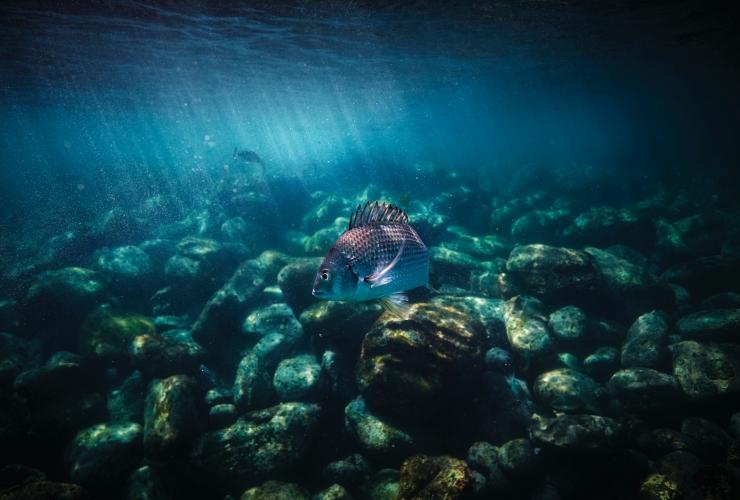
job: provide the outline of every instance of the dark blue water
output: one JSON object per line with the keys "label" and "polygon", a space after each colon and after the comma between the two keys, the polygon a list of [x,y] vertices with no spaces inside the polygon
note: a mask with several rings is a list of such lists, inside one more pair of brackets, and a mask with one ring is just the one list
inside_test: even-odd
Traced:
{"label": "dark blue water", "polygon": [[[245,2],[100,2],[67,5],[43,2],[9,2],[0,7],[0,398],[0,493],[27,499],[31,489],[107,498],[223,498],[277,480],[243,498],[307,498],[336,483],[354,498],[595,498],[657,498],[660,487],[679,498],[734,498],[740,485],[738,463],[740,215],[737,194],[740,117],[737,16],[730,6],[697,2]],[[399,204],[430,249],[432,290],[411,292],[412,313],[403,323],[374,303],[319,303],[310,294],[315,271],[358,203],[377,200]]]}

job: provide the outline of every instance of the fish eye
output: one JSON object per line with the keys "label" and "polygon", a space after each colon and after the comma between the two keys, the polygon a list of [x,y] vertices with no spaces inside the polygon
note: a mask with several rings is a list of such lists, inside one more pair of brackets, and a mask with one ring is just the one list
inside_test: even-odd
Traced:
{"label": "fish eye", "polygon": [[328,270],[325,269],[321,271],[321,276],[322,280],[328,280],[329,278],[329,274]]}

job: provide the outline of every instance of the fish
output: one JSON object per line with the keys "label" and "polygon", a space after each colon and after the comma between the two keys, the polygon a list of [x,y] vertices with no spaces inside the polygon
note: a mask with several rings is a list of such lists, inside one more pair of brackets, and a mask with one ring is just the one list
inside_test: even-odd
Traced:
{"label": "fish", "polygon": [[366,301],[379,299],[385,308],[398,315],[402,315],[408,307],[408,297],[404,292],[419,287],[429,287],[429,252],[419,235],[410,225],[408,215],[401,209],[391,204],[367,201],[364,206],[360,204],[350,217],[348,228],[340,235],[326,255],[316,274],[311,294],[320,299],[344,301]]}
{"label": "fish", "polygon": [[246,162],[253,163],[263,164],[262,160],[257,153],[251,150],[243,149],[234,148],[233,160],[240,159]]}

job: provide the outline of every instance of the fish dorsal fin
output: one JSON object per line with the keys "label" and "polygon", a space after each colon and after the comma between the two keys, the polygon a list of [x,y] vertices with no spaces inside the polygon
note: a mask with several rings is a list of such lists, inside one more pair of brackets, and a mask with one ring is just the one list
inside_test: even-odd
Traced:
{"label": "fish dorsal fin", "polygon": [[361,203],[350,217],[348,230],[349,229],[370,225],[391,224],[408,224],[408,215],[401,209],[393,205],[386,203],[380,203],[377,201],[371,204],[368,200],[363,207]]}

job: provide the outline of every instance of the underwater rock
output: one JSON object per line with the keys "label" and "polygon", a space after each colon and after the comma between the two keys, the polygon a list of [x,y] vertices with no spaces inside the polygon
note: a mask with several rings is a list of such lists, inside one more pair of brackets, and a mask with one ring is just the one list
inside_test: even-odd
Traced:
{"label": "underwater rock", "polygon": [[740,293],[730,292],[725,292],[721,293],[715,294],[703,300],[700,305],[700,309],[704,310],[711,309],[740,309]]}
{"label": "underwater rock", "polygon": [[450,499],[463,498],[472,492],[473,480],[472,472],[465,462],[459,459],[447,456],[432,457],[425,455],[415,455],[405,460],[401,466],[400,475],[400,485],[399,498],[441,498]]}
{"label": "underwater rock", "polygon": [[316,399],[320,394],[322,383],[321,375],[322,371],[317,359],[311,354],[306,354],[285,359],[278,364],[273,377],[273,386],[280,401],[303,401]]}
{"label": "underwater rock", "polygon": [[668,411],[678,405],[681,399],[681,392],[678,382],[673,376],[648,368],[628,368],[616,372],[609,380],[607,385],[610,390],[628,410],[647,413]]}
{"label": "underwater rock", "polygon": [[352,346],[359,346],[363,336],[370,328],[382,313],[383,309],[381,305],[375,301],[357,302],[321,301],[310,306],[302,312],[299,319],[308,336],[312,338],[318,337],[329,342]]}
{"label": "underwater rock", "polygon": [[134,371],[131,375],[124,379],[118,387],[110,391],[107,398],[107,408],[109,417],[112,422],[132,422],[143,423],[144,403],[146,391],[146,384],[140,371]]}
{"label": "underwater rock", "polygon": [[486,346],[508,347],[508,342],[506,336],[505,318],[506,302],[500,299],[492,299],[483,297],[471,296],[465,296],[456,297],[448,296],[441,296],[433,298],[431,302],[443,306],[452,306],[477,318],[482,323],[486,330]]}
{"label": "underwater rock", "polygon": [[160,334],[153,334],[149,333],[136,336],[131,343],[130,352],[133,366],[150,377],[165,377],[176,374],[195,373],[204,356],[204,352],[200,345],[190,339],[190,334],[188,330],[174,330]]}
{"label": "underwater rock", "polygon": [[93,488],[99,488],[108,486],[121,480],[134,468],[141,458],[142,427],[136,423],[119,423],[117,424],[99,424],[83,430],[78,433],[70,444],[65,455],[65,460],[69,469],[69,478],[76,483]]}
{"label": "underwater rock", "polygon": [[362,455],[355,453],[341,460],[335,461],[328,464],[322,469],[321,476],[328,483],[335,483],[351,489],[357,488],[362,483],[369,479],[370,465]]}
{"label": "underwater rock", "polygon": [[692,400],[704,400],[735,396],[740,393],[740,346],[733,344],[718,344],[710,343],[704,344],[694,341],[683,341],[669,346],[673,359],[673,374],[678,381],[684,394]]}
{"label": "underwater rock", "polygon": [[736,439],[740,439],[740,411],[739,411],[732,414],[730,418],[730,424],[729,429],[730,431]]}
{"label": "underwater rock", "polygon": [[256,234],[255,228],[251,228],[245,220],[241,217],[237,216],[224,221],[221,225],[220,230],[221,236],[224,241],[233,242],[244,242],[248,240]]}
{"label": "underwater rock", "polygon": [[220,404],[216,404],[209,409],[208,416],[208,428],[212,430],[222,429],[234,423],[237,419],[238,413],[235,405],[228,403],[224,403]]}
{"label": "underwater rock", "polygon": [[306,491],[296,484],[270,480],[261,485],[250,488],[242,493],[239,500],[309,500],[310,498]]}
{"label": "underwater rock", "polygon": [[517,218],[511,226],[511,237],[518,243],[522,244],[535,243],[542,243],[551,244],[557,241],[559,233],[567,223],[566,220],[569,213],[567,210],[550,211],[540,210],[536,210],[527,213]]}
{"label": "underwater rock", "polygon": [[0,332],[0,390],[12,384],[17,375],[24,370],[29,369],[37,365],[39,361],[38,347],[36,342],[6,333]]}
{"label": "underwater rock", "polygon": [[273,400],[273,390],[271,370],[273,364],[269,360],[253,351],[251,351],[244,356],[238,365],[233,388],[234,400],[235,405],[241,409],[248,409],[263,408],[270,405]]}
{"label": "underwater rock", "polygon": [[198,439],[193,449],[192,458],[195,465],[216,478],[230,483],[236,482],[241,484],[263,480],[280,473],[300,462],[309,450],[321,412],[320,407],[314,404],[294,403],[283,403],[270,408],[248,413],[231,426],[221,430],[206,433]]}
{"label": "underwater rock", "polygon": [[587,330],[587,319],[585,313],[579,308],[575,306],[566,306],[551,313],[548,319],[548,323],[551,331],[558,340],[566,342],[577,342],[583,339],[584,335]]}
{"label": "underwater rock", "polygon": [[353,500],[352,495],[342,486],[338,484],[332,484],[332,485],[314,495],[313,500]]}
{"label": "underwater rock", "polygon": [[553,351],[555,346],[554,341],[549,331],[546,318],[535,310],[527,306],[526,301],[520,295],[506,302],[504,316],[508,341],[513,352],[528,362],[534,361],[550,355]]}
{"label": "underwater rock", "polygon": [[682,419],[681,426],[681,432],[693,440],[695,444],[696,453],[700,456],[712,461],[720,461],[726,457],[727,451],[731,446],[733,439],[722,427],[706,419],[699,417],[693,416]]}
{"label": "underwater rock", "polygon": [[291,338],[298,339],[303,336],[303,328],[296,318],[291,308],[286,303],[276,303],[252,311],[245,319],[242,326],[242,331],[250,338],[256,340],[269,333],[276,332]]}
{"label": "underwater rock", "polygon": [[656,309],[672,309],[674,298],[673,292],[668,286],[663,284],[654,276],[647,272],[639,265],[615,253],[591,247],[587,247],[583,250],[590,255],[594,264],[602,278],[605,289],[603,294],[605,299],[601,305],[604,314],[629,320],[643,313]]}
{"label": "underwater rock", "polygon": [[676,450],[663,455],[660,459],[657,468],[658,472],[670,478],[682,487],[690,483],[690,479],[693,475],[703,464],[702,460],[690,452],[682,450]]}
{"label": "underwater rock", "polygon": [[430,282],[436,284],[449,284],[459,286],[463,288],[469,288],[471,283],[471,272],[482,268],[481,262],[473,256],[447,248],[439,247],[429,247],[430,271]]}
{"label": "underwater rock", "polygon": [[496,347],[493,347],[486,352],[484,359],[485,368],[488,370],[504,374],[509,374],[513,373],[514,367],[514,362],[510,353],[504,349]]}
{"label": "underwater rock", "polygon": [[167,500],[173,497],[169,493],[163,480],[157,470],[147,464],[133,471],[129,476],[127,484],[127,494],[126,498],[130,500]]}
{"label": "underwater rock", "polygon": [[685,339],[690,339],[702,341],[727,341],[736,343],[740,343],[740,309],[708,309],[680,318],[676,324],[676,329],[679,335]]}
{"label": "underwater rock", "polygon": [[[49,271],[38,275],[30,286],[21,306],[21,314],[27,328],[32,331],[36,328],[44,329],[49,328],[63,335],[69,336],[71,332],[76,332],[86,314],[96,306],[104,292],[104,285],[95,271],[77,267],[71,267],[53,271]],[[60,342],[53,342],[56,346]]]}
{"label": "underwater rock", "polygon": [[120,361],[128,359],[131,344],[136,337],[143,336],[152,336],[156,334],[156,329],[152,321],[148,318],[137,314],[123,313],[117,312],[107,306],[101,306],[86,318],[81,328],[79,341],[81,355],[105,361]]}
{"label": "underwater rock", "polygon": [[18,325],[18,315],[17,304],[15,300],[5,299],[0,301],[0,332],[4,331],[15,330]]}
{"label": "underwater rock", "polygon": [[101,215],[96,222],[92,230],[92,233],[96,240],[108,245],[114,245],[134,242],[143,239],[145,232],[145,226],[142,221],[138,219],[127,210],[120,207],[114,207]]}
{"label": "underwater rock", "polygon": [[476,442],[469,448],[466,461],[472,469],[482,474],[485,479],[485,485],[482,494],[486,494],[508,498],[514,494],[513,486],[510,479],[506,477],[498,462],[498,448],[487,442]]}
{"label": "underwater rock", "polygon": [[628,330],[626,339],[621,352],[621,364],[625,367],[638,367],[657,368],[667,356],[666,341],[668,330],[667,316],[661,311],[653,311],[642,315],[636,320]]}
{"label": "underwater rock", "polygon": [[303,251],[309,255],[320,255],[326,253],[328,250],[345,230],[348,226],[349,219],[343,217],[338,217],[330,226],[318,230],[303,241]]}
{"label": "underwater rock", "polygon": [[297,315],[310,305],[318,301],[311,294],[314,279],[322,261],[322,258],[306,258],[288,264],[279,271],[277,278],[278,284],[283,293],[285,300]]}
{"label": "underwater rock", "polygon": [[185,237],[176,246],[176,254],[169,259],[165,266],[165,275],[175,286],[197,292],[198,296],[207,296],[219,288],[234,271],[240,262],[246,255],[244,248],[238,245],[224,245],[214,240],[194,237]]}
{"label": "underwater rock", "polygon": [[456,309],[428,303],[419,303],[411,305],[402,318],[389,314],[382,316],[364,338],[357,368],[358,387],[368,405],[379,412],[402,419],[421,413],[429,416],[447,410],[446,404],[458,389],[456,386],[482,369],[485,335],[484,327],[474,318]]}
{"label": "underwater rock", "polygon": [[498,448],[497,462],[503,471],[513,477],[524,478],[533,472],[537,462],[537,458],[534,450],[529,440],[524,438],[518,438],[507,442]]}
{"label": "underwater rock", "polygon": [[670,267],[662,273],[661,280],[682,285],[690,291],[693,297],[702,298],[717,293],[735,289],[740,279],[740,257],[736,255],[710,255],[712,256],[701,257],[689,262],[680,263]]}
{"label": "underwater rock", "polygon": [[152,263],[147,253],[138,247],[129,245],[105,250],[101,251],[97,254],[96,267],[102,274],[107,275],[115,286],[129,286],[138,281],[146,280],[152,272]]}
{"label": "underwater rock", "polygon": [[325,350],[322,356],[321,363],[322,371],[327,381],[329,392],[338,403],[344,406],[357,395],[357,391],[353,368],[349,360],[343,355],[337,351]]}
{"label": "underwater rock", "polygon": [[[339,217],[348,216],[354,208],[351,204],[350,200],[335,194],[330,194],[324,198],[303,216],[301,226],[301,230],[309,233],[332,224],[335,219]],[[327,247],[324,251],[328,250]]]}
{"label": "underwater rock", "polygon": [[264,280],[260,263],[253,259],[242,263],[228,282],[209,299],[192,328],[191,333],[194,340],[206,347],[238,334],[246,309],[257,301],[258,295],[264,285]]}
{"label": "underwater rock", "polygon": [[657,473],[652,473],[641,483],[639,494],[641,500],[677,500],[683,497],[683,495],[678,484],[672,479],[664,475]]}
{"label": "underwater rock", "polygon": [[591,354],[586,357],[583,362],[583,366],[586,372],[596,380],[600,381],[604,381],[620,368],[620,351],[613,347],[606,346],[598,348]]}
{"label": "underwater rock", "polygon": [[400,472],[394,469],[381,469],[367,482],[363,485],[362,490],[367,498],[371,498],[374,500],[395,500],[399,499],[400,489]]}
{"label": "underwater rock", "polygon": [[195,401],[195,381],[190,377],[183,375],[175,375],[167,378],[155,380],[150,384],[145,402],[144,425],[144,444],[148,453],[156,457],[171,456],[189,445],[199,429],[199,416]]}
{"label": "underwater rock", "polygon": [[615,208],[608,206],[602,206],[592,208],[577,216],[570,225],[563,232],[563,237],[567,240],[581,245],[591,244],[603,247],[619,243],[626,244],[640,248],[651,248],[655,238],[655,228],[651,220],[643,217],[637,212],[627,208]]}
{"label": "underwater rock", "polygon": [[525,292],[555,303],[562,303],[567,300],[587,297],[600,289],[601,285],[599,274],[590,257],[587,253],[576,250],[539,244],[531,244],[515,247],[512,251],[507,262],[507,273],[521,288]]}
{"label": "underwater rock", "polygon": [[698,469],[692,477],[692,484],[691,499],[735,499],[740,497],[740,472],[737,468],[724,464],[717,465],[708,465]]}
{"label": "underwater rock", "polygon": [[606,391],[602,386],[584,374],[568,368],[561,368],[541,374],[537,379],[534,385],[534,392],[537,398],[544,404],[557,411],[569,413],[598,413],[604,402]]}
{"label": "underwater rock", "polygon": [[482,260],[488,260],[492,257],[507,257],[510,249],[509,245],[503,241],[498,235],[493,235],[475,236],[470,234],[463,228],[459,226],[449,226],[445,229],[455,238],[451,241],[445,241],[441,243],[441,248],[447,249],[465,254],[467,254]]}
{"label": "underwater rock", "polygon": [[355,438],[364,452],[377,457],[394,458],[403,457],[414,449],[415,441],[411,435],[383,420],[369,411],[363,399],[359,396],[345,407],[345,425]]}
{"label": "underwater rock", "polygon": [[0,499],[5,500],[91,500],[96,497],[94,497],[85,489],[81,486],[70,483],[55,482],[46,480],[31,480],[13,487],[11,491],[6,492],[0,491]]}
{"label": "underwater rock", "polygon": [[612,449],[618,446],[621,441],[623,429],[622,425],[614,419],[596,415],[573,415],[563,414],[553,418],[549,418],[534,414],[530,428],[530,435],[535,444],[573,451],[583,451],[605,449]]}
{"label": "underwater rock", "polygon": [[692,437],[672,428],[660,427],[652,429],[648,429],[637,436],[636,445],[649,456],[656,457],[677,451],[685,451],[696,452],[697,448],[697,443]]}

